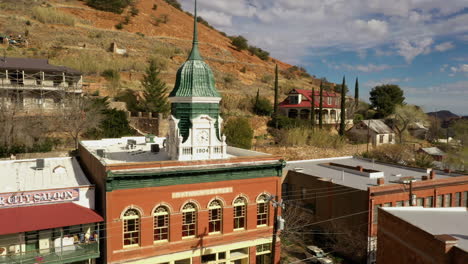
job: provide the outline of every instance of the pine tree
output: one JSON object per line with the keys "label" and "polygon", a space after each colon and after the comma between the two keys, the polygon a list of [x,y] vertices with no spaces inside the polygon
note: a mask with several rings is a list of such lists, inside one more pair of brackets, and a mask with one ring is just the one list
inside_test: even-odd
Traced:
{"label": "pine tree", "polygon": [[155,60],[150,60],[149,65],[145,72],[146,72],[141,83],[144,89],[144,100],[142,104],[143,109],[148,112],[152,112],[166,114],[170,111],[170,105],[168,102],[166,93],[167,91],[166,85],[159,77],[160,70],[157,68],[157,64]]}
{"label": "pine tree", "polygon": [[315,90],[313,87],[311,97],[311,125],[314,130],[315,128],[316,123],[315,116]]}
{"label": "pine tree", "polygon": [[322,129],[323,127],[323,82],[320,83],[319,101],[319,128]]}
{"label": "pine tree", "polygon": [[345,82],[345,77],[343,77],[342,89],[341,94],[341,113],[340,120],[339,135],[344,136],[345,132],[345,121],[346,117],[345,108],[346,99]]}
{"label": "pine tree", "polygon": [[358,78],[356,78],[355,87],[355,101],[356,111],[359,104],[359,87]]}
{"label": "pine tree", "polygon": [[279,94],[278,75],[278,66],[276,63],[275,70],[275,74],[274,93],[274,100],[273,113],[273,117],[275,124],[275,128],[278,129],[278,98]]}

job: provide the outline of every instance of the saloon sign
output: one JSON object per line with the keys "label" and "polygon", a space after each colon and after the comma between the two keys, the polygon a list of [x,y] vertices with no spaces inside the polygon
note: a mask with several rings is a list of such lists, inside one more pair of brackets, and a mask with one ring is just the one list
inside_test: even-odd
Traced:
{"label": "saloon sign", "polygon": [[59,190],[40,191],[28,192],[21,192],[0,194],[0,208],[20,206],[27,205],[31,205],[53,203],[69,201],[75,201],[79,200],[79,189],[63,189]]}

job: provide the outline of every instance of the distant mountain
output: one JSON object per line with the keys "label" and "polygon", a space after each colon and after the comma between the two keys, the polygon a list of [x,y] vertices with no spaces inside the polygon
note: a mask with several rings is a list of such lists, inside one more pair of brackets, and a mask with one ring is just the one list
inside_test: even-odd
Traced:
{"label": "distant mountain", "polygon": [[433,112],[428,112],[427,115],[431,116],[436,117],[441,120],[447,120],[455,118],[459,118],[459,116],[455,114],[448,110],[439,110],[441,111]]}

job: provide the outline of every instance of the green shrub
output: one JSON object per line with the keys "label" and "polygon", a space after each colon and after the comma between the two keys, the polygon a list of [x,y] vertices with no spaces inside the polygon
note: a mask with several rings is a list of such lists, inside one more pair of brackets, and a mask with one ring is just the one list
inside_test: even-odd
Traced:
{"label": "green shrub", "polygon": [[226,135],[226,140],[229,145],[246,149],[250,149],[252,145],[252,140],[254,132],[247,118],[233,118],[228,120],[228,121],[224,127],[223,133]]}
{"label": "green shrub", "polygon": [[269,59],[269,52],[265,51],[260,48],[253,46],[249,46],[248,49],[251,54],[256,56],[265,61]]}
{"label": "green shrub", "polygon": [[115,27],[115,28],[119,30],[123,29],[123,25],[121,21],[120,23],[116,24]]}
{"label": "green shrub", "polygon": [[129,17],[128,15],[124,17],[124,21],[122,22],[124,25],[128,25],[130,22],[130,15]]}
{"label": "green shrub", "polygon": [[157,4],[153,4],[152,10],[157,10],[158,6]]}
{"label": "green shrub", "polygon": [[145,37],[145,34],[144,34],[140,32],[136,32],[137,35],[141,37]]}
{"label": "green shrub", "polygon": [[114,69],[106,69],[108,70],[104,70],[101,75],[109,81],[119,81],[120,79],[120,75],[119,71],[118,71]]}
{"label": "green shrub", "polygon": [[273,111],[273,107],[271,102],[266,98],[261,96],[257,96],[253,101],[253,112],[258,115],[263,116],[269,116],[271,115]]}
{"label": "green shrub", "polygon": [[274,77],[274,76],[267,74],[263,76],[262,75],[261,82],[265,83],[269,83],[273,81]]}
{"label": "green shrub", "polygon": [[276,130],[273,134],[277,143],[281,145],[288,146],[308,146],[306,145],[322,148],[331,148],[338,149],[344,146],[345,142],[343,138],[338,135],[332,134],[329,131],[309,128],[307,127],[295,127],[295,128]]}
{"label": "green shrub", "polygon": [[182,10],[181,4],[176,0],[164,0],[165,2],[174,7],[177,9]]}
{"label": "green shrub", "polygon": [[129,0],[86,0],[87,5],[88,5],[99,10],[111,12],[119,14],[121,14],[126,7],[133,1]]}
{"label": "green shrub", "polygon": [[71,16],[69,15],[59,11],[54,8],[38,7],[34,7],[32,10],[33,16],[35,19],[43,23],[48,24],[61,24],[70,26],[74,26],[75,24],[75,19]]}
{"label": "green shrub", "polygon": [[241,74],[242,73],[246,73],[247,70],[245,66],[244,67],[240,69]]}
{"label": "green shrub", "polygon": [[248,43],[247,39],[246,39],[242,36],[237,36],[232,39],[232,45],[237,48],[236,49],[240,50],[244,50],[248,48]]}
{"label": "green shrub", "polygon": [[130,12],[131,16],[133,16],[133,17],[138,15],[139,13],[139,9],[138,9],[134,6],[132,6]]}

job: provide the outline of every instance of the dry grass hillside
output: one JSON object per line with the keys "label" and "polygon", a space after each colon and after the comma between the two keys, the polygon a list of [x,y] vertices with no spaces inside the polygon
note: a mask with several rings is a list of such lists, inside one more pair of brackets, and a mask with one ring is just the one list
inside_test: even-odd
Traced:
{"label": "dry grass hillside", "polygon": [[[149,58],[156,58],[162,70],[161,76],[171,90],[174,83],[176,71],[185,60],[191,47],[193,16],[173,7],[162,0],[137,0],[135,6],[138,11],[138,15],[132,16],[130,6],[121,14],[99,11],[87,6],[83,1],[73,0],[60,1],[56,0],[45,1],[25,0],[21,1],[11,0],[1,0],[0,5],[0,34],[27,35],[29,46],[25,48],[9,47],[6,51],[6,56],[39,57],[48,57],[52,63],[73,67],[83,72],[85,76],[85,81],[91,84],[91,89],[100,89],[101,94],[114,95],[122,88],[140,89],[139,81]],[[225,107],[233,112],[244,111],[246,98],[254,95],[259,88],[261,94],[272,99],[274,66],[277,63],[283,72],[292,66],[272,58],[266,62],[246,51],[238,51],[232,46],[229,38],[211,28],[199,23],[199,33],[200,47],[202,55],[212,68],[215,74],[218,89],[222,92]],[[295,87],[310,89],[317,84],[317,80],[298,73],[288,74],[288,79],[283,77],[280,81],[280,86],[283,93]],[[100,77],[101,72],[110,69],[121,71],[121,79],[118,86],[112,85]],[[110,52],[110,46],[115,42],[119,48],[127,49],[127,54],[120,55]],[[124,26],[120,30],[115,27],[120,23]],[[152,8],[156,3],[157,9]]]}

